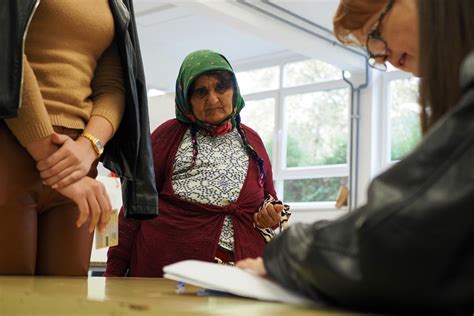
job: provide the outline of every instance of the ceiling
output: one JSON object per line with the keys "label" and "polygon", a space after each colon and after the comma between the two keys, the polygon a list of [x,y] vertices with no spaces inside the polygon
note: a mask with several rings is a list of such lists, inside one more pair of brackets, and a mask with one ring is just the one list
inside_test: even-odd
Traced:
{"label": "ceiling", "polygon": [[359,56],[321,38],[321,37],[334,39],[328,31],[332,28],[331,21],[339,0],[287,1],[247,1],[243,0],[225,1],[190,1],[134,0],[135,12],[148,89],[158,89],[164,91],[173,91],[176,77],[181,62],[188,53],[200,49],[210,49],[223,53],[229,60],[237,71],[252,63],[264,64],[282,58],[305,56],[317,58],[335,64],[339,63],[341,68],[352,70],[361,68],[363,64]]}

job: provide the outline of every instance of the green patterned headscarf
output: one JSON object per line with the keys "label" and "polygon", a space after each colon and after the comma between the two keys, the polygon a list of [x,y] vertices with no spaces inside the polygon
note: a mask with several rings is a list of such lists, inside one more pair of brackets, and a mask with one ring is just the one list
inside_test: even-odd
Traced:
{"label": "green patterned headscarf", "polygon": [[[264,166],[264,162],[248,141],[243,128],[241,127],[239,114],[245,104],[240,92],[234,72],[230,64],[224,56],[210,50],[199,50],[188,55],[184,60],[180,68],[176,83],[175,111],[177,120],[183,123],[192,125],[190,129],[192,141],[192,165],[195,166],[198,153],[198,146],[196,134],[198,127],[208,131],[213,135],[220,135],[229,131],[235,126],[243,141],[245,149],[250,157],[257,162],[259,171],[258,180],[259,186],[263,186],[266,176]],[[191,104],[189,101],[189,91],[192,84],[199,76],[208,72],[219,70],[231,72],[234,81],[233,102],[233,112],[217,126],[213,125],[197,120],[193,113]]]}
{"label": "green patterned headscarf", "polygon": [[207,72],[212,71],[221,70],[230,72],[234,78],[234,83],[233,112],[219,125],[224,125],[230,120],[232,126],[236,126],[236,117],[244,107],[245,103],[240,93],[235,74],[230,64],[224,56],[211,50],[199,50],[189,54],[184,60],[180,68],[179,74],[176,81],[176,90],[175,105],[176,117],[180,122],[185,123],[195,124],[202,128],[209,130],[210,125],[196,119],[193,113],[191,104],[189,100],[189,90],[193,82],[201,75]]}

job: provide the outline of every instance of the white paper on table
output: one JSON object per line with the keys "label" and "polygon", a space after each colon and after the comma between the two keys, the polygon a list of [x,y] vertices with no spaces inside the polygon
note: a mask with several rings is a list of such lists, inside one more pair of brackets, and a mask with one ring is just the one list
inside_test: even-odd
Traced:
{"label": "white paper on table", "polygon": [[264,277],[258,276],[251,272],[236,267],[202,261],[192,260],[186,260],[163,267],[165,278],[186,283],[211,290],[225,292],[240,296],[245,297],[268,301],[280,302],[299,305],[315,305],[314,301],[288,290],[282,287],[278,284]]}

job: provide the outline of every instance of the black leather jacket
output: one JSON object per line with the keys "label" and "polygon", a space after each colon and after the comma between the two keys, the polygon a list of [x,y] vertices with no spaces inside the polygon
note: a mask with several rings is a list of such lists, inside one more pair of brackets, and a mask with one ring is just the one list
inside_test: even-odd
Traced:
{"label": "black leather jacket", "polygon": [[265,266],[271,277],[283,285],[317,300],[322,296],[349,307],[375,311],[450,310],[445,315],[450,315],[455,311],[474,312],[474,53],[465,61],[462,71],[462,97],[456,108],[442,119],[428,134],[423,141],[411,154],[375,179],[369,188],[367,204],[337,220],[312,224],[297,224],[271,242],[265,250],[264,259]]}
{"label": "black leather jacket", "polygon": [[[121,123],[113,138],[107,144],[102,158],[105,166],[121,176],[125,212],[127,217],[132,218],[145,219],[155,217],[158,213],[158,197],[156,189],[151,152],[147,99],[144,74],[132,4],[132,0],[109,0],[115,23],[115,37],[120,52],[124,74],[124,83],[126,91],[126,105],[124,115]],[[35,10],[40,0],[1,0],[0,5],[0,42],[2,46],[0,53],[0,118],[14,118],[21,103],[22,79],[22,57],[24,50],[24,43],[23,39]]]}

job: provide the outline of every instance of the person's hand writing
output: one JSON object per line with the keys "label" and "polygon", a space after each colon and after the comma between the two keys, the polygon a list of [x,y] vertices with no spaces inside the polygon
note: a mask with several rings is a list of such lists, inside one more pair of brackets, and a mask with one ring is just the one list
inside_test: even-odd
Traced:
{"label": "person's hand writing", "polygon": [[236,265],[237,267],[245,270],[249,270],[254,273],[260,276],[264,276],[267,275],[266,269],[265,268],[263,258],[259,257],[255,259],[248,258],[237,262]]}
{"label": "person's hand writing", "polygon": [[254,214],[253,219],[256,226],[262,229],[272,227],[280,222],[281,217],[281,213],[285,207],[281,204],[274,204],[268,203],[266,207],[261,208],[258,212]]}
{"label": "person's hand writing", "polygon": [[68,186],[58,189],[58,192],[75,202],[79,208],[79,216],[75,226],[80,227],[89,220],[89,231],[92,233],[97,225],[101,232],[105,229],[106,225],[110,219],[110,216],[112,208],[111,202],[103,184],[89,177],[84,177]]}
{"label": "person's hand writing", "polygon": [[37,168],[45,184],[52,186],[53,189],[60,189],[69,185],[86,176],[90,170],[92,163],[98,158],[88,139],[80,137],[75,141],[68,136],[55,133],[51,135],[51,142],[61,147],[47,158],[38,161]]}

